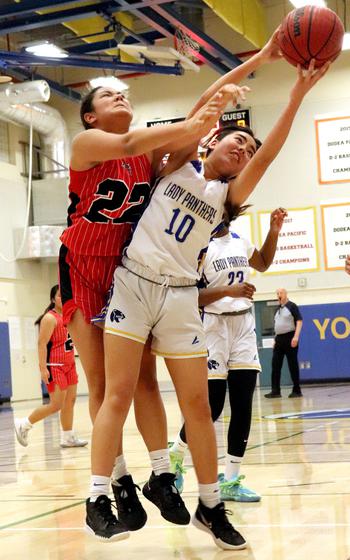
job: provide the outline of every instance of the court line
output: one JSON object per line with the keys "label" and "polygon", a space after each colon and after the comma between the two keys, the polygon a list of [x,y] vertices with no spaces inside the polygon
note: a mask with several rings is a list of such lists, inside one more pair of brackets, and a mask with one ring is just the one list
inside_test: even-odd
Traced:
{"label": "court line", "polygon": [[[17,521],[6,525],[0,526],[0,531],[30,521],[56,513],[60,511],[81,505],[86,502],[84,500],[71,505],[60,508],[34,516]],[[258,447],[263,447],[266,445],[270,445],[279,441],[282,441],[286,439],[289,439],[298,435],[305,433],[305,430],[294,434],[290,434],[281,438],[277,438],[276,440],[262,443],[255,445],[256,446],[247,447],[247,451],[253,449],[260,448]],[[192,466],[187,468],[193,468]],[[219,457],[220,459],[224,457]]]}
{"label": "court line", "polygon": [[85,503],[85,499],[76,503],[66,506],[59,508],[33,516],[26,518],[22,520],[1,526],[0,525],[0,530],[2,530],[7,529],[11,527],[15,527],[17,525],[43,517],[68,509],[81,505]]}
{"label": "court line", "polygon": [[[322,528],[345,527],[349,527],[349,523],[335,523],[319,523],[315,524],[311,523],[291,523],[287,524],[281,523],[251,524],[239,524],[235,523],[235,527],[247,529],[252,528],[259,528],[264,529],[272,527],[278,527],[283,529],[298,528]],[[29,532],[48,531],[46,532],[55,531],[81,531],[85,532],[84,527],[64,527],[56,528],[58,527],[28,528],[11,528],[5,529],[5,532]],[[163,529],[170,530],[171,525],[147,525],[142,528],[144,530],[156,530]],[[172,527],[177,531],[180,529],[185,530],[192,525],[182,527],[174,526]]]}

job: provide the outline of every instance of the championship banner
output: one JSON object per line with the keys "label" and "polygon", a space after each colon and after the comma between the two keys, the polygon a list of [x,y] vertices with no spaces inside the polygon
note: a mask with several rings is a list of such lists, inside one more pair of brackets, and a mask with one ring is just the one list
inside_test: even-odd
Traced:
{"label": "championship banner", "polygon": [[337,116],[339,117],[325,118],[320,117],[315,119],[318,167],[318,178],[320,184],[325,184],[346,182],[350,182],[350,116]]}
{"label": "championship banner", "polygon": [[325,252],[325,270],[344,270],[346,255],[350,253],[350,201],[349,203],[327,204],[321,205],[322,217],[322,227]]}
{"label": "championship banner", "polygon": [[[268,271],[263,274],[290,273],[298,273],[302,272],[315,271],[319,269],[317,245],[315,207],[310,208],[292,209],[288,209],[288,215],[285,219],[278,240],[276,252],[274,260]],[[259,212],[260,246],[265,239],[270,227],[270,216],[271,212]]]}

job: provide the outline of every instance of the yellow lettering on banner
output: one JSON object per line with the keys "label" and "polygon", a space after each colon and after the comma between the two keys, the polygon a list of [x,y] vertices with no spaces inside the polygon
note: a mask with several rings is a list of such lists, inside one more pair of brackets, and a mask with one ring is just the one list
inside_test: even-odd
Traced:
{"label": "yellow lettering on banner", "polygon": [[[331,325],[331,329],[332,333],[335,338],[342,339],[347,338],[350,334],[350,321],[345,317],[337,317],[332,321]],[[343,333],[338,333],[336,328],[338,323],[340,323],[344,324],[345,329]]]}
{"label": "yellow lettering on banner", "polygon": [[319,331],[320,335],[320,340],[325,340],[325,332],[330,321],[329,317],[328,319],[327,317],[323,322],[323,324],[322,325],[318,319],[313,319],[313,321]]}

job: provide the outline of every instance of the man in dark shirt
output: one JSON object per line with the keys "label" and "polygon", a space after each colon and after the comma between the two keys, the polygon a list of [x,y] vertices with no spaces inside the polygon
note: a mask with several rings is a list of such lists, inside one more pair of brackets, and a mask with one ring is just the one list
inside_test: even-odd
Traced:
{"label": "man in dark shirt", "polygon": [[292,392],[289,394],[289,398],[303,397],[300,387],[300,377],[297,353],[298,353],[298,344],[300,333],[302,326],[302,317],[297,305],[289,300],[285,289],[279,288],[276,293],[280,304],[274,316],[275,342],[272,359],[272,391],[264,396],[267,398],[277,398],[281,397],[280,386],[281,372],[284,356],[286,355],[293,384]]}

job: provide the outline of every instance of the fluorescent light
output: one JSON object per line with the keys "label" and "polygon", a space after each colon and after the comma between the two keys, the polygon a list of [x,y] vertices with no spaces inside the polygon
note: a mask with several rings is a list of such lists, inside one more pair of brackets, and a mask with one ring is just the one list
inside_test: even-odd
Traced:
{"label": "fluorescent light", "polygon": [[293,5],[297,8],[299,8],[307,5],[311,5],[323,7],[327,7],[327,4],[325,0],[310,0],[306,1],[302,0],[290,0]]}
{"label": "fluorescent light", "polygon": [[39,43],[29,45],[25,47],[25,51],[35,55],[35,56],[48,57],[61,58],[65,58],[69,55],[62,49],[51,43],[44,41]]}
{"label": "fluorescent light", "polygon": [[342,50],[350,50],[350,34],[348,31],[344,36]]}
{"label": "fluorescent light", "polygon": [[118,78],[113,76],[104,76],[96,78],[90,79],[90,84],[93,88],[98,87],[110,87],[120,92],[129,89],[129,85],[124,82]]}

